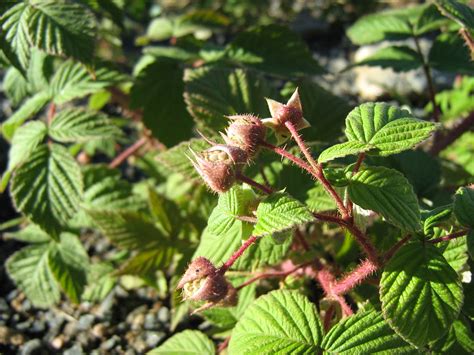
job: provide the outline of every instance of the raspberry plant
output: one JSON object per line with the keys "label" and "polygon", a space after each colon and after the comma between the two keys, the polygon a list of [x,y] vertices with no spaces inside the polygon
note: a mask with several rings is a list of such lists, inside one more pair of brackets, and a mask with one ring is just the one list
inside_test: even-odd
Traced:
{"label": "raspberry plant", "polygon": [[[174,310],[169,338],[150,353],[193,351],[200,354],[311,353],[473,353],[471,268],[474,245],[474,174],[472,145],[474,120],[472,97],[474,11],[465,2],[439,0],[401,10],[390,10],[362,17],[346,31],[355,46],[395,40],[413,41],[385,47],[354,66],[388,67],[397,72],[421,69],[428,85],[421,110],[392,101],[355,104],[326,90],[315,77],[325,73],[300,37],[283,25],[266,24],[239,31],[227,44],[212,39],[226,33],[233,14],[192,6],[186,14],[152,19],[146,34],[136,37],[136,44],[145,46],[138,60],[132,61],[123,47],[140,20],[140,10],[125,2],[29,0],[0,4],[0,63],[4,66],[3,91],[14,111],[2,122],[1,133],[10,146],[0,188],[9,195],[19,216],[0,225],[6,239],[28,244],[9,256],[5,264],[8,275],[36,308],[47,308],[65,299],[70,303],[99,302],[130,277],[150,287]],[[438,71],[458,74],[454,86],[438,93],[435,80]],[[91,256],[91,241],[106,237],[112,243],[104,254]],[[190,320],[206,321],[207,327],[176,332],[176,327],[192,328]],[[428,54],[421,49],[421,36],[434,39]]]}

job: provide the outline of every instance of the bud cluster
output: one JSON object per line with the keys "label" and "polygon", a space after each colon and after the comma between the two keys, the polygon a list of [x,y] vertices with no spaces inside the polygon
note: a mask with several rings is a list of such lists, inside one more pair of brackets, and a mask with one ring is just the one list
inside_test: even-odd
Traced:
{"label": "bud cluster", "polygon": [[194,158],[190,160],[197,171],[212,191],[220,193],[228,191],[235,182],[245,165],[252,161],[258,152],[259,145],[264,141],[267,127],[274,131],[279,144],[284,142],[290,135],[285,123],[290,121],[297,130],[310,126],[303,116],[298,90],[296,90],[286,105],[267,98],[268,105],[272,117],[261,120],[256,116],[249,114],[244,114],[228,116],[230,123],[227,129],[221,135],[226,144],[215,144],[207,150],[197,153],[191,150]]}
{"label": "bud cluster", "polygon": [[230,284],[222,273],[207,259],[203,257],[199,257],[191,262],[178,284],[177,288],[183,290],[183,300],[204,301],[208,302],[204,306],[200,307],[197,311],[205,309],[216,305],[225,306],[234,306],[237,302],[237,293],[234,287]]}

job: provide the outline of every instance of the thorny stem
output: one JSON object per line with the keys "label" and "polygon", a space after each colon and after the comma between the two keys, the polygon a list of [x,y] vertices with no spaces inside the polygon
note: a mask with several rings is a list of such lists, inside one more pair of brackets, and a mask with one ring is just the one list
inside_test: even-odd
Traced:
{"label": "thorny stem", "polygon": [[247,249],[258,240],[258,237],[254,236],[250,236],[242,245],[238,250],[234,252],[226,262],[220,267],[219,272],[222,274],[224,274]]}
{"label": "thorny stem", "polygon": [[236,286],[236,290],[239,290],[261,279],[271,278],[276,277],[280,277],[284,278],[295,272],[300,269],[308,266],[312,264],[313,262],[314,261],[310,261],[296,266],[289,270],[285,271],[278,271],[262,273],[246,281],[237,287]]}
{"label": "thorny stem", "polygon": [[474,127],[474,111],[464,118],[460,120],[449,130],[441,137],[434,141],[433,145],[430,150],[430,153],[435,156],[439,154],[443,150],[465,133],[471,129],[471,127]]}
{"label": "thorny stem", "polygon": [[227,336],[223,342],[219,344],[218,349],[218,353],[220,354],[222,352],[228,347],[229,343],[231,337],[229,335],[228,338]]}
{"label": "thorny stem", "polygon": [[419,55],[420,59],[422,63],[422,67],[426,78],[429,92],[430,100],[432,104],[433,108],[433,121],[438,122],[439,120],[440,110],[437,104],[435,99],[436,95],[435,87],[433,81],[429,64],[426,61],[421,50],[421,49],[418,37],[415,35],[413,36],[417,51]]}
{"label": "thorny stem", "polygon": [[332,288],[332,292],[338,295],[342,295],[350,291],[368,277],[377,271],[377,267],[374,263],[369,260],[364,260],[353,270],[341,280],[337,281],[337,282]]}
{"label": "thorny stem", "polygon": [[298,133],[295,127],[292,122],[288,121],[285,124],[297,144],[305,157],[312,168],[313,174],[323,186],[325,189],[332,197],[335,201],[340,212],[344,220],[346,220],[350,218],[349,214],[340,196],[339,196],[325,176],[321,165],[316,162],[309,151],[305,143]]}
{"label": "thorny stem", "polygon": [[121,153],[109,163],[109,168],[115,168],[119,166],[121,164],[128,158],[133,155],[143,146],[147,143],[148,139],[147,137],[143,137],[138,140],[131,146],[129,147]]}
{"label": "thorny stem", "polygon": [[335,279],[333,275],[327,270],[323,268],[319,271],[317,273],[316,277],[320,284],[323,290],[327,297],[336,301],[339,303],[344,314],[344,315],[349,316],[353,314],[352,310],[345,300],[343,296],[336,294],[332,291],[333,284],[335,283]]}
{"label": "thorny stem", "polygon": [[[363,152],[358,155],[358,158],[355,164],[352,172],[352,176],[354,176],[359,170],[365,157],[366,156],[364,152]],[[348,198],[347,204],[347,208],[349,213],[352,218],[353,216],[353,202],[349,199]]]}
{"label": "thorny stem", "polygon": [[474,39],[471,35],[469,31],[469,30],[464,27],[462,27],[459,31],[460,34],[463,38],[469,48],[471,52],[471,57],[473,57],[474,55]]}
{"label": "thorny stem", "polygon": [[260,145],[276,153],[289,160],[302,169],[306,171],[310,174],[314,176],[314,173],[309,165],[301,159],[295,156],[284,149],[273,145],[265,141],[261,141]]}
{"label": "thorny stem", "polygon": [[309,251],[311,249],[308,243],[302,234],[300,230],[296,228],[295,231],[295,235],[298,240],[305,250],[305,251]]}
{"label": "thorny stem", "polygon": [[269,194],[273,193],[273,190],[270,188],[257,182],[250,178],[240,173],[239,172],[236,176],[237,179],[249,185],[258,189],[267,194]]}
{"label": "thorny stem", "polygon": [[456,232],[437,238],[428,241],[431,243],[436,243],[440,242],[447,241],[464,236],[468,234],[469,230],[463,230]]}

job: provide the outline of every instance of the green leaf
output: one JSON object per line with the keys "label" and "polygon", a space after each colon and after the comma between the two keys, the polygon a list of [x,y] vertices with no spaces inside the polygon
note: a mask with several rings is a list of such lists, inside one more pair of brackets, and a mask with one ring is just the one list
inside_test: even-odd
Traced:
{"label": "green leaf", "polygon": [[[204,256],[216,264],[222,263],[241,245],[242,241],[248,238],[252,230],[252,225],[237,219],[236,217],[241,215],[245,216],[250,213],[249,209],[250,203],[254,201],[255,197],[254,193],[248,189],[244,189],[240,186],[235,186],[225,193],[220,194],[218,203],[209,217],[207,227],[203,233],[200,243],[193,257]],[[239,263],[234,267],[239,268]]]}
{"label": "green leaf", "polygon": [[94,69],[94,77],[82,64],[69,60],[62,63],[57,69],[51,80],[49,91],[51,96],[56,104],[62,104],[77,98],[81,98],[85,96],[99,91],[114,84],[118,83],[127,79],[124,75],[112,68],[104,64],[96,65]]}
{"label": "green leaf", "polygon": [[143,120],[145,124],[160,141],[169,146],[176,144],[191,136],[191,130],[193,126],[193,122],[186,109],[183,97],[184,86],[183,79],[183,70],[179,61],[162,58],[152,63],[143,69],[139,74],[131,91],[131,106],[134,108],[143,108],[144,111]]}
{"label": "green leaf", "polygon": [[311,126],[304,130],[304,137],[309,141],[319,141],[332,142],[340,137],[342,132],[345,118],[352,108],[346,100],[334,94],[320,86],[315,81],[308,78],[302,78],[292,83],[287,83],[282,91],[284,97],[289,99],[296,88],[298,87],[305,118],[310,122]]}
{"label": "green leaf", "polygon": [[127,211],[88,210],[87,212],[94,221],[104,235],[110,239],[114,243],[121,248],[128,249],[144,250],[148,248],[154,248],[160,245],[160,243],[166,240],[159,230],[150,222],[141,215],[135,212]]}
{"label": "green leaf", "polygon": [[334,210],[337,208],[334,200],[327,192],[321,184],[316,184],[314,187],[307,191],[307,198],[305,202],[310,210],[315,212],[324,211]]}
{"label": "green leaf", "polygon": [[216,132],[221,131],[228,126],[228,120],[224,116],[246,112],[250,112],[264,117],[267,113],[267,107],[265,101],[261,98],[271,96],[271,92],[265,80],[255,72],[246,71],[242,69],[232,69],[220,67],[205,67],[196,69],[189,69],[185,71],[185,100],[189,111],[198,125],[198,127],[206,132]]}
{"label": "green leaf", "polygon": [[28,18],[28,28],[30,40],[33,45],[53,55],[71,57],[76,59],[85,63],[91,63],[94,51],[96,31],[94,17],[84,6],[78,4],[54,1],[36,1],[31,6],[31,11]]}
{"label": "green leaf", "polygon": [[28,66],[30,55],[30,49],[31,45],[29,40],[28,25],[29,17],[31,13],[31,8],[27,3],[21,2],[7,10],[0,18],[0,25],[2,42],[8,44],[8,51],[4,52],[7,57],[10,61],[20,72],[25,73]]}
{"label": "green leaf", "polygon": [[191,163],[188,157],[190,154],[190,149],[199,152],[208,148],[209,144],[203,139],[191,139],[191,140],[183,142],[157,155],[156,160],[171,171],[179,174],[188,179],[199,181],[202,181],[195,169]]}
{"label": "green leaf", "polygon": [[25,99],[28,95],[28,83],[19,70],[11,66],[5,73],[3,84],[3,89],[6,95],[11,102],[14,107],[18,106],[24,98]]}
{"label": "green leaf", "polygon": [[468,260],[468,254],[467,256],[468,249],[466,236],[462,236],[464,237],[459,237],[444,243],[437,243],[436,245],[448,263],[456,272],[461,273],[467,269],[465,267]]}
{"label": "green leaf", "polygon": [[449,265],[436,247],[429,243],[414,242],[402,247],[386,265],[382,275],[380,293],[383,313],[390,326],[402,337],[416,346],[421,347],[445,334],[459,314],[463,301],[463,293],[461,283],[457,274]]}
{"label": "green leaf", "polygon": [[354,44],[363,45],[378,42],[384,40],[403,39],[411,36],[412,32],[409,22],[403,11],[397,10],[387,10],[389,11],[380,12],[364,16],[354,23],[347,31],[347,35]]}
{"label": "green leaf", "polygon": [[417,36],[420,36],[428,32],[434,31],[439,29],[447,24],[448,20],[443,16],[434,4],[430,4],[422,11],[415,24],[414,30]]}
{"label": "green leaf", "polygon": [[420,229],[420,215],[418,202],[412,187],[406,178],[402,174],[395,170],[382,167],[368,167],[354,175],[350,182],[348,189],[349,196],[353,202],[365,209],[369,209],[381,214],[387,221],[404,230],[411,231],[416,231]]}
{"label": "green leaf", "polygon": [[471,186],[467,187],[462,187],[458,189],[455,195],[454,204],[454,213],[456,217],[461,224],[469,227],[474,228],[474,188]]}
{"label": "green leaf", "polygon": [[450,218],[452,214],[453,206],[451,205],[441,206],[431,211],[427,212],[423,212],[422,216],[423,222],[423,230],[425,235],[432,235],[434,227],[438,226],[444,222],[446,222]]}
{"label": "green leaf", "polygon": [[260,297],[248,308],[233,330],[229,346],[229,354],[260,354],[271,353],[314,354],[319,351],[323,333],[322,328],[316,308],[306,297],[295,291],[278,290]]}
{"label": "green leaf", "polygon": [[367,311],[363,310],[356,314],[342,320],[332,328],[324,338],[321,347],[327,352],[331,354],[365,354],[384,353],[388,354],[393,353],[400,354],[414,351],[414,349],[395,333],[386,322],[383,318],[381,313],[374,310]]}
{"label": "green leaf", "polygon": [[6,269],[9,275],[19,288],[28,298],[35,307],[43,308],[47,308],[60,300],[60,292],[48,265],[49,244],[39,244],[25,247],[8,258],[6,265]]}
{"label": "green leaf", "polygon": [[77,236],[69,233],[62,233],[60,243],[53,244],[49,252],[48,259],[48,264],[54,277],[63,290],[74,303],[79,303],[86,283],[87,271],[89,262],[87,253]]}
{"label": "green leaf", "polygon": [[272,24],[254,28],[241,33],[227,46],[226,53],[230,59],[267,73],[280,76],[289,77],[320,74],[324,72],[322,68],[313,57],[305,42],[295,33],[290,30],[286,27]]}
{"label": "green leaf", "polygon": [[19,164],[28,159],[45,138],[47,133],[47,127],[42,121],[33,121],[24,125],[17,129],[11,143],[9,154],[8,170],[11,171]]}
{"label": "green leaf", "polygon": [[82,198],[82,175],[78,164],[65,148],[55,144],[48,146],[44,145],[39,147],[17,170],[12,180],[11,193],[16,208],[56,239],[63,225],[67,224],[77,211]]}
{"label": "green leaf", "polygon": [[406,46],[391,46],[380,49],[372,55],[357,63],[354,65],[361,66],[365,65],[368,66],[378,66],[384,68],[390,68],[398,72],[410,71],[418,68],[422,66],[422,61],[419,54],[414,50]]}
{"label": "green leaf", "polygon": [[454,21],[456,21],[460,26],[470,28],[472,31],[474,28],[474,10],[467,4],[465,4],[459,1],[449,0],[435,0],[435,3],[438,7],[442,14],[443,14]]}
{"label": "green leaf", "polygon": [[66,143],[71,142],[78,142],[87,141],[93,139],[106,139],[116,137],[120,135],[120,130],[114,125],[110,121],[107,116],[98,112],[88,111],[76,108],[68,108],[59,112],[54,118],[49,128],[49,133],[52,138],[60,142]]}
{"label": "green leaf", "polygon": [[30,224],[24,228],[12,233],[5,233],[4,235],[5,239],[14,239],[22,242],[29,243],[43,243],[48,242],[51,240],[50,236],[46,233],[39,227],[33,224]]}
{"label": "green leaf", "polygon": [[313,221],[314,217],[304,205],[287,194],[286,193],[278,192],[267,197],[260,202],[256,211],[257,223],[252,233],[254,235],[259,236],[268,235],[290,229],[302,224]]}
{"label": "green leaf", "polygon": [[165,234],[169,236],[178,234],[183,222],[180,214],[180,210],[178,206],[172,201],[167,199],[163,196],[157,193],[155,189],[149,188],[148,191],[148,203],[154,220],[158,223],[165,233]]}
{"label": "green leaf", "polygon": [[202,332],[194,330],[185,330],[185,331],[175,334],[160,346],[148,352],[147,355],[170,355],[174,354],[199,355],[214,355],[216,351],[214,343]]}
{"label": "green leaf", "polygon": [[335,159],[344,157],[350,155],[356,155],[361,153],[366,152],[374,147],[369,144],[356,141],[350,141],[334,145],[326,149],[320,154],[318,158],[318,162],[321,163],[327,162]]}
{"label": "green leaf", "polygon": [[373,145],[377,149],[375,153],[382,156],[398,153],[411,148],[428,138],[436,126],[432,123],[416,119],[408,111],[396,108],[385,103],[366,103],[357,107],[349,113],[346,119],[346,128],[345,133],[349,141],[354,141]]}
{"label": "green leaf", "polygon": [[162,270],[170,265],[173,257],[176,253],[176,249],[163,244],[153,249],[140,251],[126,262],[120,270],[120,275],[134,275],[144,277],[154,276],[152,275],[158,271]]}
{"label": "green leaf", "polygon": [[8,139],[12,138],[17,128],[21,126],[25,121],[33,116],[39,112],[51,99],[48,93],[44,92],[39,92],[25,101],[18,110],[3,123],[1,127],[3,136]]}
{"label": "green leaf", "polygon": [[471,59],[470,53],[462,38],[456,32],[449,32],[447,33],[443,33],[438,36],[431,47],[428,57],[428,61],[431,66],[437,70],[473,76],[474,74],[474,63]]}
{"label": "green leaf", "polygon": [[115,268],[111,264],[103,262],[104,263],[100,263],[91,265],[88,275],[87,274],[88,283],[82,295],[82,299],[86,301],[93,302],[98,302],[103,300],[112,290],[116,283],[117,277],[113,275]]}

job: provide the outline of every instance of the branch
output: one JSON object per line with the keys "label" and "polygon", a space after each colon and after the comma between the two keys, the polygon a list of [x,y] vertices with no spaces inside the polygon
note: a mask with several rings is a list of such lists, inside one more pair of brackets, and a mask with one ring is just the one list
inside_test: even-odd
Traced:
{"label": "branch", "polygon": [[447,241],[464,236],[468,234],[469,232],[469,230],[463,230],[456,232],[447,235],[427,241],[434,244],[435,243],[446,241]]}
{"label": "branch", "polygon": [[463,38],[469,48],[471,52],[471,59],[474,55],[474,40],[469,31],[469,30],[464,27],[462,27],[459,31],[460,34]]}
{"label": "branch", "polygon": [[142,137],[131,146],[125,150],[115,158],[109,164],[109,168],[115,168],[122,164],[123,162],[131,156],[135,154],[139,149],[147,143],[148,139],[147,137]]}
{"label": "branch", "polygon": [[395,253],[407,242],[410,240],[411,236],[412,235],[408,235],[393,245],[386,253],[383,258],[384,262],[385,263],[392,258]]}
{"label": "branch", "polygon": [[237,173],[236,176],[237,179],[249,185],[258,189],[267,194],[269,194],[273,193],[273,190],[270,188],[257,182],[250,178],[240,173]]}
{"label": "branch", "polygon": [[360,265],[353,270],[341,280],[336,283],[332,288],[333,292],[338,295],[342,295],[348,292],[358,285],[364,280],[371,275],[377,271],[378,267],[374,263],[369,260],[363,260]]}
{"label": "branch", "polygon": [[262,146],[269,150],[270,150],[276,153],[289,160],[302,169],[308,172],[309,174],[314,175],[314,173],[309,165],[301,159],[295,156],[284,149],[273,145],[265,141],[263,141],[259,143]]}
{"label": "branch", "polygon": [[253,244],[258,240],[258,237],[254,236],[250,236],[234,254],[220,267],[219,272],[223,274],[227,271],[244,252]]}
{"label": "branch", "polygon": [[431,155],[437,155],[455,141],[461,136],[468,131],[474,126],[474,110],[466,117],[456,122],[456,124],[450,129],[441,137],[439,139],[434,141],[433,145],[430,150]]}

